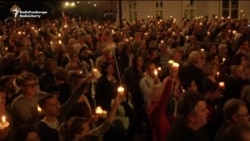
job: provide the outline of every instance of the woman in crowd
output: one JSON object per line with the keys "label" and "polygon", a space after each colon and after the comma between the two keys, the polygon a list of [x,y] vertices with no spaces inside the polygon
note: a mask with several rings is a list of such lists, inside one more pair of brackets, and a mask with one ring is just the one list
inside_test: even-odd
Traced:
{"label": "woman in crowd", "polygon": [[108,113],[107,117],[104,122],[99,126],[91,130],[90,127],[90,120],[88,119],[83,118],[79,117],[73,117],[62,124],[60,128],[61,138],[62,136],[63,141],[81,141],[81,139],[88,135],[93,135],[99,137],[109,129],[115,117],[115,112],[116,114],[117,109],[124,98],[124,93],[117,93],[116,97],[111,109]]}

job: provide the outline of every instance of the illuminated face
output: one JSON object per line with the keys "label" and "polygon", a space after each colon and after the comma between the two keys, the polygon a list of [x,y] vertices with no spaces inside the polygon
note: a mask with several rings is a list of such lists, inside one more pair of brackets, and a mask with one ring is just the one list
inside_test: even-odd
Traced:
{"label": "illuminated face", "polygon": [[28,80],[23,84],[22,84],[21,88],[23,91],[25,95],[29,96],[33,96],[37,94],[38,90],[38,86],[39,84],[37,80]]}
{"label": "illuminated face", "polygon": [[155,64],[151,64],[148,66],[147,73],[150,75],[148,76],[155,77],[154,70],[156,70],[156,65]]}
{"label": "illuminated face", "polygon": [[192,118],[194,123],[201,128],[202,127],[207,123],[207,117],[209,112],[207,108],[206,102],[204,101],[199,101],[195,107],[194,112],[192,114]]}
{"label": "illuminated face", "polygon": [[46,115],[57,116],[60,114],[60,108],[61,106],[57,98],[57,96],[55,96],[51,98],[46,100],[46,102],[43,108],[43,110]]}

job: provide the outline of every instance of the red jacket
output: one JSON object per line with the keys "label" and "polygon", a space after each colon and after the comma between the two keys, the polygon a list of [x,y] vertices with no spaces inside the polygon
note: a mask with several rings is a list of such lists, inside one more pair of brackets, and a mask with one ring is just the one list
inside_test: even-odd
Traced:
{"label": "red jacket", "polygon": [[163,88],[162,90],[160,99],[156,101],[151,102],[151,104],[147,110],[147,114],[149,119],[153,135],[153,141],[165,141],[167,140],[167,136],[170,130],[170,124],[168,118],[166,114],[166,106],[171,96],[172,86],[172,80],[168,78],[166,78],[163,82]]}

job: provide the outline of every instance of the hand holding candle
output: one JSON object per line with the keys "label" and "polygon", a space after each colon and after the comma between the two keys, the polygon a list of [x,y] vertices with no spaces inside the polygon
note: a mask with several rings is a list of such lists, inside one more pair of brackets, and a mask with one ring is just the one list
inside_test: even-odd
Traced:
{"label": "hand holding candle", "polygon": [[225,89],[225,83],[223,82],[219,82],[219,86],[221,89]]}
{"label": "hand holding candle", "polygon": [[93,67],[92,72],[96,79],[98,79],[101,75],[101,73],[97,70],[99,69],[94,68]]}
{"label": "hand holding candle", "polygon": [[122,95],[124,94],[124,89],[125,91],[124,87],[120,86],[119,86],[117,90],[118,93]]}
{"label": "hand holding candle", "polygon": [[9,122],[7,121],[6,120],[6,116],[4,114],[1,118],[0,127],[0,129],[3,129],[8,127],[9,126]]}
{"label": "hand holding candle", "polygon": [[103,118],[106,118],[107,114],[107,111],[104,110],[100,107],[102,106],[97,106],[95,110],[96,115],[97,115]]}
{"label": "hand holding candle", "polygon": [[155,68],[154,73],[155,77],[158,77],[158,70],[156,69]]}
{"label": "hand holding candle", "polygon": [[179,66],[179,64],[175,62],[173,63],[172,64],[172,68],[176,70],[178,70]]}

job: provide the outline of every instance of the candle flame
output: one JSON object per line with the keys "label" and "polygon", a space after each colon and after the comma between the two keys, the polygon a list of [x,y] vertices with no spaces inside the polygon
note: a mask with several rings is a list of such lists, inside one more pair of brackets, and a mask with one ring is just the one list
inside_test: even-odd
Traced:
{"label": "candle flame", "polygon": [[2,122],[5,123],[6,121],[6,116],[4,114],[2,117]]}

